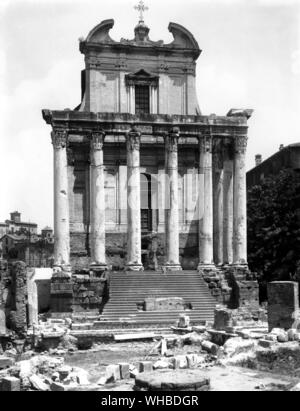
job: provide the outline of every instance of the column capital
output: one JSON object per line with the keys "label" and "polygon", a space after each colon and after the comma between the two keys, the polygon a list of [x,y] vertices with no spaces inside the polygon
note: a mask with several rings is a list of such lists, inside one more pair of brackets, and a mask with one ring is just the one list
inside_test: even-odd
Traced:
{"label": "column capital", "polygon": [[235,136],[234,141],[234,149],[235,153],[240,154],[244,154],[246,153],[247,143],[247,139],[248,139],[246,135],[241,135],[239,136]]}
{"label": "column capital", "polygon": [[51,133],[51,138],[53,146],[55,149],[59,149],[66,148],[67,144],[68,135],[68,131],[65,129],[54,129]]}
{"label": "column capital", "polygon": [[91,149],[95,151],[98,150],[102,150],[103,148],[104,141],[105,137],[105,133],[102,131],[95,131],[91,132],[91,139],[90,141],[91,145]]}
{"label": "column capital", "polygon": [[177,127],[173,127],[165,137],[165,141],[166,149],[170,152],[177,152],[178,150],[178,143],[180,132],[179,128]]}
{"label": "column capital", "polygon": [[127,134],[126,143],[127,141],[127,150],[131,151],[138,150],[139,152],[140,148],[140,145],[141,133],[137,131],[135,127],[133,127]]}
{"label": "column capital", "polygon": [[198,139],[199,143],[199,151],[202,153],[212,153],[213,146],[212,141],[212,137],[210,134],[206,133],[202,135],[199,135]]}

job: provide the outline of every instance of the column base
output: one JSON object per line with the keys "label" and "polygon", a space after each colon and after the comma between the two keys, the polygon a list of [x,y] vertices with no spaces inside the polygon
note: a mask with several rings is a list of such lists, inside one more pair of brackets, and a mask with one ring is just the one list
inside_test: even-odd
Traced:
{"label": "column base", "polygon": [[162,266],[163,273],[164,272],[171,271],[175,272],[173,271],[182,271],[182,268],[180,264],[177,264],[167,263]]}
{"label": "column base", "polygon": [[72,274],[71,267],[70,265],[58,264],[54,264],[53,269],[53,276],[58,277],[70,277],[71,279]]}
{"label": "column base", "polygon": [[199,263],[197,269],[199,271],[207,270],[208,271],[216,271],[217,269],[215,265],[211,263],[212,264],[203,263]]}
{"label": "column base", "polygon": [[131,263],[127,263],[125,267],[125,270],[128,271],[143,271],[144,269],[143,265],[141,264]]}
{"label": "column base", "polygon": [[101,275],[102,273],[108,269],[108,267],[106,263],[96,263],[94,262],[90,264],[90,271],[97,276],[97,275]]}

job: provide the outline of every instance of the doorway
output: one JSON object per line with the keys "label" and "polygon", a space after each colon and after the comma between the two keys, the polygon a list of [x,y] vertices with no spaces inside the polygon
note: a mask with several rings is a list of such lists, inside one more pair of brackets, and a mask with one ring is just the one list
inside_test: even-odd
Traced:
{"label": "doorway", "polygon": [[140,178],[140,182],[141,204],[141,231],[145,233],[153,231],[152,230],[152,219],[151,188],[151,174],[141,173]]}

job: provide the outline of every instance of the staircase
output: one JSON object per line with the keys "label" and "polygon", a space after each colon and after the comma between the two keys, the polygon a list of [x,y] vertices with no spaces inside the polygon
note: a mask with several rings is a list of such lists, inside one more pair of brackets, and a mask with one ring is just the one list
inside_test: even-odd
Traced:
{"label": "staircase", "polygon": [[[182,271],[165,273],[152,271],[146,271],[142,272],[115,272],[111,273],[110,282],[110,298],[104,308],[99,322],[94,323],[94,328],[102,328],[105,323],[108,327],[122,323],[132,327],[147,327],[151,328],[175,325],[180,313],[184,313],[190,317],[192,325],[200,324],[206,321],[212,321],[213,319],[216,300],[212,297],[206,284],[197,271]],[[190,303],[193,308],[189,310],[173,311],[143,311],[137,308],[137,303],[143,303],[146,297],[179,297],[183,298],[185,303]]]}

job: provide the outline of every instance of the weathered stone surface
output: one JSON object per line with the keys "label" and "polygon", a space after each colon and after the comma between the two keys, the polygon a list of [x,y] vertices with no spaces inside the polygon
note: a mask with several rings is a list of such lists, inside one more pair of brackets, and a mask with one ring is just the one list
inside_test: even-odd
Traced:
{"label": "weathered stone surface", "polygon": [[138,363],[138,370],[140,373],[145,372],[153,371],[151,370],[153,369],[152,362],[148,361],[147,361],[142,361]]}
{"label": "weathered stone surface", "polygon": [[164,359],[161,359],[157,361],[153,364],[153,368],[154,370],[161,369],[165,369],[169,368],[170,362]]}
{"label": "weathered stone surface", "polygon": [[174,369],[187,368],[188,363],[185,355],[177,355],[171,359],[172,365]]}
{"label": "weathered stone surface", "polygon": [[183,328],[188,328],[190,325],[190,320],[189,316],[188,316],[184,314],[180,314],[179,319],[177,325],[178,327]]}
{"label": "weathered stone surface", "polygon": [[68,376],[72,371],[72,367],[67,365],[65,365],[61,367],[56,371],[60,374],[59,375],[61,381],[67,378]]}
{"label": "weathered stone surface", "polygon": [[225,355],[231,357],[240,353],[246,352],[252,350],[257,345],[257,341],[255,340],[246,340],[242,338],[238,337],[234,338],[232,338],[228,339],[224,345],[224,351]]}
{"label": "weathered stone surface", "polygon": [[208,390],[210,386],[210,380],[203,371],[197,370],[162,370],[158,371],[140,374],[135,378],[135,389],[139,390],[168,391],[172,391],[181,390],[185,391],[189,390],[194,391]]}
{"label": "weathered stone surface", "polygon": [[206,341],[206,340],[201,343],[201,348],[209,353],[213,355],[217,355],[219,350],[219,346],[209,341]]}
{"label": "weathered stone surface", "polygon": [[214,323],[213,328],[217,330],[225,330],[227,326],[231,326],[233,325],[232,316],[232,310],[222,307],[216,307],[214,313]]}
{"label": "weathered stone surface", "polygon": [[119,363],[120,371],[120,378],[123,379],[129,379],[130,377],[129,363]]}
{"label": "weathered stone surface", "polygon": [[[4,308],[0,305],[0,336],[2,335],[6,335],[7,331],[6,324],[6,317]],[[1,295],[0,297],[0,303],[1,301]],[[0,291],[1,293],[1,289]]]}
{"label": "weathered stone surface", "polygon": [[197,366],[199,362],[199,356],[196,354],[189,354],[186,356],[187,360],[187,367],[189,368],[193,368]]}
{"label": "weathered stone surface", "polygon": [[286,330],[292,328],[293,324],[295,320],[295,316],[299,311],[299,296],[298,283],[289,281],[276,281],[268,283],[267,287],[268,299],[268,319],[269,331],[277,327],[282,328]]}
{"label": "weathered stone surface", "polygon": [[1,391],[21,391],[21,388],[20,379],[15,377],[9,376],[2,378]]}
{"label": "weathered stone surface", "polygon": [[9,328],[10,328],[20,334],[25,334],[27,327],[27,310],[26,306],[27,302],[27,272],[26,263],[19,261],[21,262],[14,262],[11,267],[11,293],[13,297],[12,306],[15,308],[10,311],[9,320]]}
{"label": "weathered stone surface", "polygon": [[120,366],[118,365],[111,364],[106,367],[105,374],[106,378],[106,382],[114,382],[121,379],[120,371]]}
{"label": "weathered stone surface", "polygon": [[300,333],[297,330],[297,329],[292,328],[288,330],[287,333],[289,341],[299,341],[300,337]]}
{"label": "weathered stone surface", "polygon": [[39,391],[48,391],[50,388],[43,380],[40,376],[34,374],[29,377],[29,380],[33,388]]}
{"label": "weathered stone surface", "polygon": [[3,369],[7,368],[13,365],[14,363],[14,359],[10,357],[4,356],[0,356],[0,370]]}

